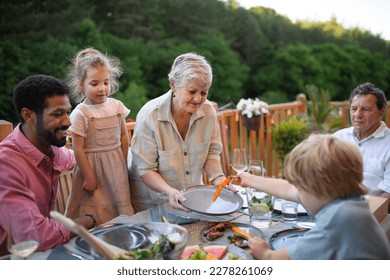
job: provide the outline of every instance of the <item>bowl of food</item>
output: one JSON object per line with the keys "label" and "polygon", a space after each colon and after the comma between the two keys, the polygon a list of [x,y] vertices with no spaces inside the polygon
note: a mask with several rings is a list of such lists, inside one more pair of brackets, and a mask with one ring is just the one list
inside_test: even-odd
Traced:
{"label": "bowl of food", "polygon": [[147,259],[172,260],[179,259],[184,249],[187,245],[189,240],[189,233],[187,229],[179,225],[159,222],[150,222],[148,223],[136,224],[135,227],[144,229],[146,238],[149,241],[141,247],[135,250],[129,250],[129,259],[134,259],[138,260]]}

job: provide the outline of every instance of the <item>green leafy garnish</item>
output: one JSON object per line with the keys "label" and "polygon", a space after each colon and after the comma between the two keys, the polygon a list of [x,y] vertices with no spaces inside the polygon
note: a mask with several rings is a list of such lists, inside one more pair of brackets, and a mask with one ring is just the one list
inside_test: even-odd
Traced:
{"label": "green leafy garnish", "polygon": [[200,249],[198,249],[193,252],[195,253],[193,253],[187,258],[185,259],[190,260],[206,260],[207,258],[207,253],[204,251]]}
{"label": "green leafy garnish", "polygon": [[[164,235],[160,234],[159,239],[147,249],[143,249],[131,250],[128,253],[129,259],[140,260],[149,260],[153,259],[158,260],[163,260],[166,255],[173,251],[176,245],[176,244],[172,242]],[[127,258],[120,257],[117,259],[122,260]]]}
{"label": "green leafy garnish", "polygon": [[228,253],[228,260],[244,260],[244,259],[239,257],[236,255],[232,253]]}
{"label": "green leafy garnish", "polygon": [[252,202],[255,203],[260,203],[258,204],[265,203],[267,205],[271,212],[272,210],[273,212],[273,209],[272,196],[268,194],[263,197],[265,198],[260,199],[254,196],[253,198],[252,196]]}

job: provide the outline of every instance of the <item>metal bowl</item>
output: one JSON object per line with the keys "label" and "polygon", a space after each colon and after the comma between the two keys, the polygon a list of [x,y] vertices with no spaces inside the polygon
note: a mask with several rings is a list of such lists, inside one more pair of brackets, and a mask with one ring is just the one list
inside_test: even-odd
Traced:
{"label": "metal bowl", "polygon": [[[108,243],[129,251],[135,251],[149,248],[163,235],[175,244],[174,250],[172,250],[162,255],[162,259],[178,259],[189,241],[189,234],[187,229],[178,225],[159,222],[145,222],[147,223],[133,224],[107,224],[90,231],[93,234]],[[81,237],[76,237],[75,244],[77,248],[85,253],[90,254],[97,259],[102,259],[98,254],[91,249],[89,245],[85,239]]]}
{"label": "metal bowl", "polygon": [[[94,229],[90,231],[90,233],[100,238],[106,242],[110,244],[126,250],[135,250],[144,246],[148,243],[147,232],[144,228],[130,224],[105,224]],[[82,237],[77,237],[75,241],[76,247],[83,252],[88,254],[92,253],[90,246],[86,240]]]}

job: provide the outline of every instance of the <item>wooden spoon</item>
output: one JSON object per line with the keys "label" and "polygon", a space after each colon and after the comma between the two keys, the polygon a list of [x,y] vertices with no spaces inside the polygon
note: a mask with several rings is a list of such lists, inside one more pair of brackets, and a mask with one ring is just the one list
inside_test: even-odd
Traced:
{"label": "wooden spoon", "polygon": [[56,211],[50,211],[50,215],[52,218],[60,223],[69,230],[78,235],[84,238],[95,251],[107,259],[116,260],[119,256],[124,258],[129,259],[128,251],[118,247],[110,244],[95,236],[88,232],[88,230],[83,226],[74,222],[74,221],[66,217],[60,213]]}

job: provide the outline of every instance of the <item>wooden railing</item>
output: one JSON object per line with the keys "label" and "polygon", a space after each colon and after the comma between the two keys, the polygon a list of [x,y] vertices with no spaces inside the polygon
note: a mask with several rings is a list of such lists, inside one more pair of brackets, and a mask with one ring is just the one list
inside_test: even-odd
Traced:
{"label": "wooden railing", "polygon": [[[295,102],[269,105],[269,114],[263,115],[261,123],[258,130],[248,130],[244,124],[244,120],[237,109],[218,112],[218,116],[221,129],[221,136],[224,149],[223,153],[221,157],[222,164],[225,174],[233,173],[230,167],[231,157],[233,149],[239,147],[247,149],[248,155],[248,159],[259,159],[263,160],[266,171],[266,176],[275,177],[279,177],[280,165],[278,157],[276,153],[272,148],[272,140],[271,129],[277,122],[286,121],[293,116],[304,115],[307,113],[305,104],[299,99]],[[348,114],[349,102],[332,102],[333,106],[339,106],[339,116],[342,117],[343,123],[342,127],[349,127],[349,116]]]}
{"label": "wooden railing", "polygon": [[0,120],[0,142],[5,138],[13,131],[13,127],[12,123],[9,122],[4,120]]}
{"label": "wooden railing", "polygon": [[[220,127],[221,140],[223,145],[223,149],[221,157],[221,161],[224,173],[227,174],[232,174],[231,165],[231,157],[233,149],[239,147],[246,148],[248,153],[248,159],[260,159],[264,161],[268,176],[279,177],[280,165],[276,152],[272,148],[272,138],[270,128],[276,123],[287,120],[293,116],[306,114],[306,106],[299,98],[294,102],[270,105],[269,108],[269,114],[264,115],[258,130],[248,130],[244,124],[244,121],[238,110],[233,109],[218,112],[218,119]],[[332,104],[340,106],[339,113],[343,120],[343,126],[347,128],[349,120],[348,112],[349,102],[332,102]],[[129,138],[132,138],[135,122],[127,123]],[[207,177],[203,180],[207,184]]]}

